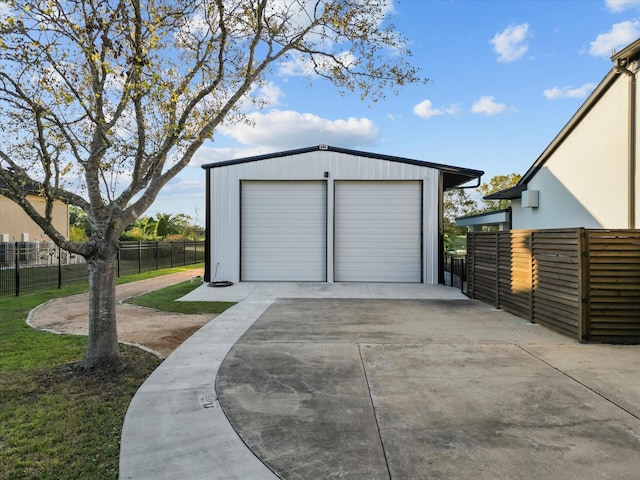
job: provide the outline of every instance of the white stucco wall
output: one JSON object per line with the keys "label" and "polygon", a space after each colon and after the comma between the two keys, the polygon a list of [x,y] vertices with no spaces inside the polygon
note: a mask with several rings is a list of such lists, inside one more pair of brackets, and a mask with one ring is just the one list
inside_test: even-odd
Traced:
{"label": "white stucco wall", "polygon": [[[238,282],[240,273],[240,180],[327,180],[328,217],[327,246],[327,280],[333,282],[333,243],[334,239],[333,222],[334,181],[343,180],[422,180],[423,187],[423,281],[430,284],[438,282],[438,190],[439,170],[430,167],[350,155],[338,152],[318,150],[302,154],[272,158],[210,169],[210,259],[211,279]],[[325,178],[326,171],[330,177]]]}
{"label": "white stucco wall", "polygon": [[520,199],[512,202],[513,229],[536,229],[570,227],[609,228],[627,228],[627,143],[628,131],[627,122],[628,78],[621,74],[616,81],[545,163],[543,167],[528,183],[528,190],[539,190],[539,208],[522,208]]}

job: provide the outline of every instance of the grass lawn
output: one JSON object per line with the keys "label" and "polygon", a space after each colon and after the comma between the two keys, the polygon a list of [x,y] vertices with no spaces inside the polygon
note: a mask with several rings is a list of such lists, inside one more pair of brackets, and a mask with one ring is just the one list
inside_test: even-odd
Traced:
{"label": "grass lawn", "polygon": [[201,284],[194,284],[188,281],[143,295],[127,299],[126,303],[134,304],[140,306],[171,312],[190,314],[217,314],[222,312],[234,305],[234,303],[228,302],[218,302],[184,301],[176,302],[175,299],[180,298],[193,290]]}
{"label": "grass lawn", "polygon": [[[123,420],[131,398],[145,379],[161,362],[157,357],[133,347],[121,346],[121,354],[127,365],[121,372],[107,374],[93,373],[79,373],[73,366],[83,359],[87,337],[58,335],[37,331],[26,325],[25,319],[32,308],[50,299],[87,291],[87,284],[70,286],[60,290],[44,291],[19,297],[0,299],[0,479],[116,479],[118,475],[119,444]],[[161,297],[163,306],[184,294],[187,286],[155,292],[155,298]],[[119,279],[118,283],[143,279],[194,267],[190,267],[147,273]],[[216,312],[225,308],[218,304]],[[191,289],[199,285],[188,283]]]}

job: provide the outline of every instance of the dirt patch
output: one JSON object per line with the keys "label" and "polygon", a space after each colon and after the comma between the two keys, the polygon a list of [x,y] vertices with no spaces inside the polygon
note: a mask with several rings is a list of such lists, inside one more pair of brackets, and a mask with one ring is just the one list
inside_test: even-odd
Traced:
{"label": "dirt patch", "polygon": [[[133,343],[144,345],[145,347],[161,354],[165,357],[172,352],[205,324],[215,315],[208,315],[201,321],[191,318],[192,321],[195,320],[195,325],[185,326],[177,326],[162,328],[158,328],[155,335],[151,335],[145,334],[141,335],[140,341],[134,341]],[[183,315],[180,317],[201,317],[196,315]],[[184,321],[186,319],[182,318],[178,320]]]}
{"label": "dirt patch", "polygon": [[[131,283],[116,287],[118,337],[120,341],[141,345],[165,357],[171,353],[197,330],[216,316],[215,314],[197,315],[189,315],[157,311],[152,309],[121,303],[123,299],[152,291],[179,283],[202,274],[202,270],[198,269]],[[32,327],[60,333],[88,335],[88,293],[53,300],[38,307],[31,312],[28,322]]]}

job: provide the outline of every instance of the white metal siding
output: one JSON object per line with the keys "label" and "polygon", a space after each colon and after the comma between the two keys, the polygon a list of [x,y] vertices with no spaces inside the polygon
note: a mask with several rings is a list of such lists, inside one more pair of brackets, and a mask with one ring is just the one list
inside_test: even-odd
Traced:
{"label": "white metal siding", "polygon": [[[334,199],[333,183],[346,180],[389,181],[417,181],[423,183],[423,252],[422,265],[425,283],[438,283],[438,277],[438,183],[439,173],[437,169],[416,165],[406,164],[345,154],[336,152],[319,150],[301,155],[286,156],[210,169],[210,189],[211,199],[209,224],[210,232],[210,261],[211,277],[218,281],[227,280],[235,282],[240,281],[241,266],[240,183],[247,181],[326,181],[328,198]],[[333,201],[327,204],[327,254],[329,260],[327,266],[327,281],[334,282],[334,238]]]}
{"label": "white metal siding", "polygon": [[297,182],[293,181],[243,181],[241,196],[241,280],[246,281],[326,281],[326,182],[320,181]]}
{"label": "white metal siding", "polygon": [[422,201],[421,183],[416,181],[379,181],[341,182],[335,181],[335,281],[399,282],[420,282],[422,255],[421,249]]}

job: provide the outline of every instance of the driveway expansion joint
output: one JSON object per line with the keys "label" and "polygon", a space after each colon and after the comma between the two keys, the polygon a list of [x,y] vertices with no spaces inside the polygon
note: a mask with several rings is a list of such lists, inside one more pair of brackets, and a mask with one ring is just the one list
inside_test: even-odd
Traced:
{"label": "driveway expansion joint", "polygon": [[575,377],[557,367],[546,361],[539,356],[521,346],[516,344],[516,346],[537,360],[546,365],[580,385],[614,406],[636,419],[640,421],[640,416],[631,411],[594,388],[581,381]]}
{"label": "driveway expansion joint", "polygon": [[381,447],[384,457],[385,465],[390,479],[392,478],[391,469],[389,463],[387,452],[382,435],[378,417],[378,413],[372,396],[371,388],[361,348],[361,344],[357,343],[358,348],[358,352],[360,359],[365,382],[367,386],[367,390],[369,399],[373,413],[374,418],[378,435],[380,441]]}

